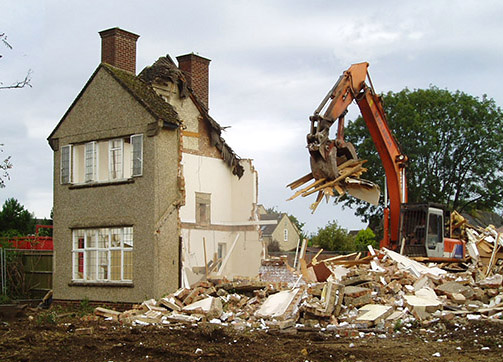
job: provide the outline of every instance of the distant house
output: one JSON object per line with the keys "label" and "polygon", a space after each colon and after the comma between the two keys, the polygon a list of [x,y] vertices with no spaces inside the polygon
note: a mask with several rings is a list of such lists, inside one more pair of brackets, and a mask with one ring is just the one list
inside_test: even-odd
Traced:
{"label": "distant house", "polygon": [[193,53],[178,57],[178,67],[169,56],[163,56],[136,76],[136,35],[118,28],[101,31],[102,47],[102,61],[48,138],[54,154],[54,299],[135,302],[160,296],[204,277],[205,264],[220,267],[214,271],[231,277],[235,275],[256,275],[260,264],[262,245],[259,239],[259,224],[257,212],[257,174],[250,160],[239,158],[221,136],[221,126],[208,114],[209,82],[209,60]]}
{"label": "distant house", "polygon": [[259,205],[258,209],[260,221],[277,221],[274,223],[270,223],[261,225],[262,238],[270,250],[278,249],[280,251],[288,251],[296,249],[300,239],[300,233],[295,224],[291,221],[286,213],[268,213],[266,209],[261,205]]}

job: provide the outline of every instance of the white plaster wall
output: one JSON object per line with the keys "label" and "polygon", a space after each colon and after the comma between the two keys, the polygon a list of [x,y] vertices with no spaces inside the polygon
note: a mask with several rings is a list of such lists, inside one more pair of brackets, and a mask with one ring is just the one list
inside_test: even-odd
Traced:
{"label": "white plaster wall", "polygon": [[240,180],[234,175],[232,179],[232,201],[233,217],[237,220],[250,220],[257,217],[252,215],[258,201],[258,192],[257,188],[258,182],[258,175],[254,168],[250,159],[244,159],[240,161],[244,169],[244,173]]}
{"label": "white plaster wall", "polygon": [[[203,237],[206,241],[206,249],[207,261],[213,260],[215,252],[217,253],[219,243],[225,243],[228,253],[231,249],[232,245],[238,234],[239,236],[238,240],[222,273],[226,278],[231,278],[235,276],[256,276],[259,269],[262,255],[262,243],[259,241],[258,232],[254,231],[242,231],[232,232],[198,229],[182,229],[183,253],[184,265],[190,268],[194,266],[204,266],[204,254]],[[189,282],[194,282],[197,280],[192,280]]]}
{"label": "white plaster wall", "polygon": [[214,158],[183,153],[182,160],[186,191],[186,203],[180,210],[180,217],[182,222],[186,222],[195,223],[195,192],[211,193],[211,224],[226,224],[233,221],[232,191],[232,179],[237,177],[231,174],[230,170],[223,160]]}

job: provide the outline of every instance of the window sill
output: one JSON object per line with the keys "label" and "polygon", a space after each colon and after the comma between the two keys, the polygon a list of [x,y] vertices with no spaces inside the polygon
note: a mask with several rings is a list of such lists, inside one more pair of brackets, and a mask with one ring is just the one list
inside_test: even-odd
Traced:
{"label": "window sill", "polygon": [[97,187],[108,186],[117,185],[130,184],[135,182],[134,178],[128,178],[130,179],[125,179],[116,181],[96,182],[85,183],[81,184],[71,184],[68,189],[77,189],[88,188]]}
{"label": "window sill", "polygon": [[133,282],[123,282],[117,281],[105,282],[77,281],[71,281],[68,285],[68,286],[75,287],[118,287],[133,288],[134,286]]}

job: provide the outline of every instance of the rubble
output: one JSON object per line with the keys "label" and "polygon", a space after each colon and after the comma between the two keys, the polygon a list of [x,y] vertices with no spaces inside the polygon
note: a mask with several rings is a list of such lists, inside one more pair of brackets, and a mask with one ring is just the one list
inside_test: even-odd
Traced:
{"label": "rubble", "polygon": [[[315,257],[308,265],[303,258],[299,260],[300,270],[296,270],[288,265],[285,258],[274,258],[264,261],[257,278],[210,279],[197,283],[189,289],[182,288],[157,300],[148,300],[128,311],[119,312],[103,308],[96,308],[95,315],[127,324],[155,324],[159,325],[211,323],[240,329],[272,329],[300,331],[316,328],[342,335],[354,335],[348,331],[375,330],[380,333],[392,331],[398,326],[411,325],[415,322],[426,325],[432,321],[440,319],[444,321],[482,319],[502,322],[503,318],[503,259],[499,257],[501,240],[491,227],[482,230],[466,229],[467,235],[471,235],[468,244],[478,253],[470,253],[470,258],[455,265],[448,263],[427,265],[384,248],[379,251],[370,250],[369,256],[363,256],[359,253],[343,256],[338,256],[319,261]],[[486,250],[488,245],[492,245],[492,250]]]}

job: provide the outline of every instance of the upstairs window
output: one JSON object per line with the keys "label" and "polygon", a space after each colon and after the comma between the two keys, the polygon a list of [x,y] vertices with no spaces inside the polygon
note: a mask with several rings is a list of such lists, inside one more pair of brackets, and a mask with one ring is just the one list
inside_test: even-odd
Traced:
{"label": "upstairs window", "polygon": [[125,180],[134,177],[138,177],[143,175],[143,134],[136,134],[130,136],[108,140],[98,141],[93,141],[85,143],[66,145],[61,148],[60,180],[61,184],[67,184],[71,183],[76,184],[110,182]]}
{"label": "upstairs window", "polygon": [[285,242],[288,241],[288,229],[285,228],[284,231],[284,240]]}

